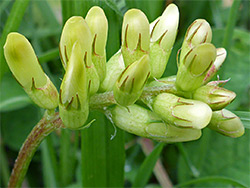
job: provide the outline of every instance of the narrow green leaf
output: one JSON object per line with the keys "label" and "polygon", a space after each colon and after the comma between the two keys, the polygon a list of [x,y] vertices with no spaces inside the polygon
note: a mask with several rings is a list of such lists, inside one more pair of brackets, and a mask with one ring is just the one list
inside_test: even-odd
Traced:
{"label": "narrow green leaf", "polygon": [[53,48],[55,49],[52,49],[42,54],[38,57],[40,63],[44,63],[54,59],[59,58],[59,52],[58,48]]}
{"label": "narrow green leaf", "polygon": [[152,173],[154,167],[158,159],[163,148],[165,144],[166,143],[159,143],[150,154],[146,158],[143,162],[137,174],[134,182],[132,187],[145,187]]}
{"label": "narrow green leaf", "polygon": [[178,143],[176,144],[185,161],[189,168],[192,173],[193,177],[199,177],[200,173],[197,169],[193,164],[190,159],[182,143]]}
{"label": "narrow green leaf", "polygon": [[205,177],[199,178],[192,180],[179,184],[178,184],[173,187],[177,188],[182,187],[186,187],[188,186],[197,184],[207,182],[216,182],[223,183],[223,184],[235,186],[240,187],[247,188],[248,186],[241,183],[237,180],[230,178],[222,176],[209,176]]}
{"label": "narrow green leaf", "polygon": [[250,112],[246,111],[233,111],[238,117],[239,115],[239,117],[243,123],[243,125],[246,127],[244,128],[250,129]]}
{"label": "narrow green leaf", "polygon": [[42,142],[41,146],[42,156],[43,175],[43,179],[44,181],[45,187],[57,187],[57,185],[55,175],[55,170],[53,165],[52,164],[52,160],[50,154],[48,143],[47,139],[46,139]]}
{"label": "narrow green leaf", "polygon": [[236,23],[239,10],[241,2],[241,0],[234,0],[230,10],[230,14],[228,18],[226,29],[224,35],[224,39],[222,45],[225,49],[229,52],[232,41],[233,36],[234,32],[234,28]]}
{"label": "narrow green leaf", "polygon": [[112,0],[107,0],[103,1],[105,2],[107,6],[109,6],[112,10],[116,12],[116,14],[120,16],[121,17],[123,17],[123,13],[119,8],[117,5],[117,3],[116,3]]}
{"label": "narrow green leaf", "polygon": [[108,121],[102,113],[96,111],[90,113],[89,117],[89,121],[96,119],[96,121],[91,124],[89,128],[84,129],[81,134],[82,156],[82,187],[124,187],[124,171],[125,155],[124,140],[123,131],[117,129],[117,133],[111,141],[111,137],[115,131],[113,126]]}
{"label": "narrow green leaf", "polygon": [[3,47],[7,37],[8,33],[15,31],[17,31],[19,27],[25,12],[25,11],[29,4],[30,0],[16,0],[11,10],[10,15],[9,15],[6,23],[5,24],[4,29],[1,36],[0,43],[0,68],[1,66],[0,73],[0,81],[1,81],[4,74],[8,69],[5,60],[2,46]]}

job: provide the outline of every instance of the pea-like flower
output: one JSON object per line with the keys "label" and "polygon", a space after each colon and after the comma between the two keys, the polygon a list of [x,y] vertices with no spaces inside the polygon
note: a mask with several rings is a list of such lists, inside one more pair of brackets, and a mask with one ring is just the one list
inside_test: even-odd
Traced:
{"label": "pea-like flower", "polygon": [[144,108],[135,104],[128,107],[124,107],[117,105],[111,110],[112,119],[117,126],[122,129],[136,135],[170,143],[173,142],[182,142],[194,140],[199,139],[201,135],[201,130],[197,129],[187,128],[183,128],[177,127],[173,125],[165,123],[155,114],[151,111]]}
{"label": "pea-like flower", "polygon": [[212,85],[206,85],[197,89],[193,94],[193,99],[198,100],[204,102],[209,105],[212,110],[220,110],[224,108],[234,100],[236,96],[236,94],[232,91],[227,90],[227,89]]}
{"label": "pea-like flower", "polygon": [[176,81],[176,85],[180,90],[185,91],[192,91],[198,88],[204,84],[204,79],[212,66],[216,58],[216,49],[213,44],[208,43],[204,43],[206,44],[201,44],[193,48],[186,54],[178,68],[177,76]]}
{"label": "pea-like flower", "polygon": [[113,90],[114,90],[114,96],[117,103],[123,106],[128,106],[134,104],[139,98],[148,79],[150,75],[150,70],[149,57],[148,55],[144,55],[144,56],[127,67],[121,74],[117,80]]}
{"label": "pea-like flower", "polygon": [[39,106],[46,109],[55,109],[58,105],[58,93],[54,85],[48,77],[44,72],[32,47],[28,40],[22,35],[18,33],[13,32],[8,34],[6,42],[4,46],[4,54],[8,65],[11,71],[16,79],[33,101]]}
{"label": "pea-like flower", "polygon": [[194,100],[178,97],[172,94],[167,93],[163,93],[156,96],[151,105],[154,112],[160,116],[163,120],[169,124],[170,124],[174,125],[178,127],[189,128],[202,129],[207,126],[210,121],[212,115],[212,111],[208,105],[202,102]]}
{"label": "pea-like flower", "polygon": [[96,6],[94,6],[89,10],[85,19],[91,31],[93,39],[92,50],[92,60],[98,73],[101,82],[105,78],[106,72],[106,46],[108,30],[108,22],[104,12],[100,7]]}
{"label": "pea-like flower", "polygon": [[85,59],[81,52],[82,52],[81,45],[76,42],[73,46],[70,58],[67,65],[66,72],[63,79],[60,90],[59,105],[59,113],[62,120],[66,127],[72,129],[77,129],[81,128],[84,124],[88,117],[89,112],[88,95],[88,84],[86,72],[86,64]]}
{"label": "pea-like flower", "polygon": [[130,9],[125,13],[123,21],[122,30],[122,44],[121,49],[124,61],[126,67],[139,59],[144,55],[149,53],[150,34],[149,31],[149,23],[147,18],[143,12],[137,9]]}
{"label": "pea-like flower", "polygon": [[178,8],[175,4],[170,4],[165,10],[162,15],[158,18],[149,26],[153,29],[151,29],[150,52],[151,76],[152,77],[159,78],[163,75],[174,44],[177,33],[178,26],[179,20],[179,13]]}
{"label": "pea-like flower", "polygon": [[214,111],[212,115],[211,122],[210,122],[208,127],[211,129],[216,131],[223,135],[235,138],[243,135],[245,131],[245,129],[241,121],[238,116],[228,110],[224,109],[220,111]]}
{"label": "pea-like flower", "polygon": [[70,18],[69,18],[65,24],[61,36],[59,48],[62,62],[64,69],[66,69],[68,65],[68,62],[71,56],[73,46],[76,41],[80,45],[82,50],[81,54],[85,57],[85,60],[87,76],[89,86],[89,90],[90,96],[98,91],[100,82],[98,73],[92,61],[92,40],[93,40],[91,32],[86,22],[82,17],[78,16],[74,16]]}

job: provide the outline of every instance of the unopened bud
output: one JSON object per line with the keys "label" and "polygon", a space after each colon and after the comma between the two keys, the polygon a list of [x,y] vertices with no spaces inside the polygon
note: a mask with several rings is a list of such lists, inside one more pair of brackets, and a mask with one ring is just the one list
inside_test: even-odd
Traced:
{"label": "unopened bud", "polygon": [[154,100],[152,105],[153,109],[153,111],[157,114],[166,122],[170,124],[172,124],[179,127],[190,128],[201,129],[207,126],[210,121],[212,115],[212,111],[208,105],[202,102],[194,100],[181,98],[169,93],[162,93],[157,96]]}
{"label": "unopened bud", "polygon": [[216,57],[216,49],[213,44],[206,43],[197,46],[189,51],[184,58],[183,61],[178,68],[176,83],[177,87],[184,91],[192,91],[200,87],[204,83],[203,81],[212,65]]}
{"label": "unopened bud", "polygon": [[149,33],[149,23],[147,18],[143,12],[137,9],[130,9],[125,13],[123,21],[122,30],[122,48],[121,46],[122,53],[126,67],[139,59],[144,55],[149,53],[150,34]]}
{"label": "unopened bud", "polygon": [[38,61],[37,57],[31,45],[27,39],[22,35],[18,33],[13,32],[8,35],[6,42],[4,46],[4,54],[8,65],[11,71],[16,79],[33,101],[39,106],[46,109],[55,109],[58,105],[58,93],[54,85],[44,72],[41,66]]}
{"label": "unopened bud", "polygon": [[197,89],[193,94],[193,99],[198,100],[204,102],[209,105],[212,110],[220,110],[224,108],[234,100],[236,96],[236,94],[232,91],[227,90],[227,89],[216,86],[210,85],[206,85]]}
{"label": "unopened bud", "polygon": [[78,16],[74,16],[67,20],[63,29],[60,41],[60,45],[59,46],[61,59],[65,70],[66,68],[69,60],[71,56],[73,46],[76,41],[81,47],[82,51],[79,55],[81,54],[85,58],[85,62],[87,69],[86,68],[88,82],[89,84],[89,90],[90,96],[98,91],[100,82],[98,73],[93,63],[92,62],[92,35],[90,30],[86,22],[82,17]]}
{"label": "unopened bud", "polygon": [[148,79],[150,74],[150,70],[149,57],[148,55],[145,55],[137,61],[128,66],[122,73],[117,80],[115,85],[114,88],[114,96],[117,103],[123,106],[127,106],[135,103],[138,98],[139,98]]}
{"label": "unopened bud", "polygon": [[211,121],[208,126],[209,128],[218,132],[223,135],[235,138],[243,135],[245,131],[244,127],[241,121],[238,116],[228,110],[224,109],[219,111],[214,111],[212,115]]}
{"label": "unopened bud", "polygon": [[101,84],[100,87],[100,91],[103,92],[108,91],[112,91],[116,81],[123,71],[124,71],[125,67],[123,59],[121,52],[122,51],[118,51],[117,53],[113,55],[107,63],[106,66],[107,69],[105,78]]}
{"label": "unopened bud", "polygon": [[173,142],[181,142],[194,140],[198,139],[201,135],[201,130],[188,128],[183,128],[175,127],[174,125],[170,125],[165,123],[155,114],[153,112],[135,104],[128,107],[123,107],[118,105],[114,107],[111,111],[112,117],[113,122],[114,121],[115,125],[124,130],[136,135],[170,143]]}
{"label": "unopened bud", "polygon": [[226,57],[227,53],[225,49],[223,48],[217,48],[216,51],[216,58],[214,62],[213,63],[213,64],[207,73],[206,78],[205,76],[203,83],[204,81],[204,84],[208,83],[214,76],[218,71],[223,63]]}
{"label": "unopened bud", "polygon": [[82,54],[81,55],[82,50],[80,44],[76,42],[73,47],[70,59],[69,59],[67,68],[61,86],[60,90],[59,107],[59,113],[62,120],[64,124],[67,128],[74,129],[78,129],[82,127],[86,121],[88,117],[89,112],[88,97],[88,85],[85,65],[83,64],[85,63]]}
{"label": "unopened bud", "polygon": [[94,6],[89,10],[85,19],[91,31],[93,37],[92,52],[92,59],[101,81],[105,78],[106,70],[106,47],[108,28],[108,22],[104,12],[100,7],[96,6]]}
{"label": "unopened bud", "polygon": [[202,19],[197,19],[191,24],[187,30],[181,49],[180,60],[182,60],[189,51],[190,50],[196,46],[201,44],[204,43],[210,43],[212,39],[212,32],[211,28],[209,24],[206,20]]}
{"label": "unopened bud", "polygon": [[177,6],[173,4],[170,4],[165,10],[162,15],[157,20],[152,29],[151,34],[150,54],[151,70],[151,77],[160,78],[163,74],[167,64],[169,57],[171,53],[174,42],[176,37],[179,20],[179,12]]}

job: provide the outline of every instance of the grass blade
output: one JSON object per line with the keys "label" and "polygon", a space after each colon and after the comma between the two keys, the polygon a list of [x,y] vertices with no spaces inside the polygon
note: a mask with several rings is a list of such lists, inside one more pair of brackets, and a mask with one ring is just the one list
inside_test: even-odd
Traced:
{"label": "grass blade", "polygon": [[137,174],[134,182],[132,186],[133,187],[145,187],[149,179],[155,165],[165,144],[166,143],[158,143],[156,147],[154,149],[146,158],[140,168]]}
{"label": "grass blade", "polygon": [[30,0],[16,0],[12,8],[9,17],[8,15],[8,19],[4,27],[4,29],[1,36],[0,43],[0,68],[1,66],[0,73],[0,81],[1,81],[4,74],[8,69],[5,60],[2,46],[3,47],[7,37],[8,33],[15,31],[17,31],[20,25],[25,12],[27,7],[28,7]]}
{"label": "grass blade", "polygon": [[234,111],[234,112],[238,117],[239,115],[239,117],[243,123],[243,125],[246,127],[244,128],[250,129],[250,112],[244,111]]}
{"label": "grass blade", "polygon": [[243,184],[238,181],[231,178],[220,176],[207,176],[209,177],[205,177],[199,178],[182,183],[174,186],[175,188],[184,187],[190,187],[188,186],[192,185],[205,182],[216,182],[225,183],[227,185],[231,185],[239,187],[247,188],[249,186],[247,186]]}
{"label": "grass blade", "polygon": [[113,135],[114,129],[112,125],[111,125],[103,114],[99,112],[91,112],[89,116],[89,121],[96,119],[89,128],[82,130],[81,136],[82,154],[82,187],[123,187],[124,181],[124,165],[125,159],[124,138],[122,130],[118,130],[114,139],[110,140],[112,133]]}

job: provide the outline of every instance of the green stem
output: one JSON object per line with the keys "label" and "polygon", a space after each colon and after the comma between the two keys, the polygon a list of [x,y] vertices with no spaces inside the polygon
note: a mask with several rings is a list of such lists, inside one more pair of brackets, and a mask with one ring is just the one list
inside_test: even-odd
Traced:
{"label": "green stem", "polygon": [[[140,98],[140,100],[144,101],[147,103],[154,97],[161,93],[172,93],[179,96],[182,96],[182,93],[181,93],[174,88],[176,87],[172,84],[166,84],[162,86],[145,87]],[[110,92],[101,93],[93,95],[90,99],[90,108],[93,109],[102,109],[113,104],[116,104],[113,93],[112,91],[108,91]]]}
{"label": "green stem", "polygon": [[190,181],[175,185],[174,187],[176,188],[179,187],[190,187],[188,186],[192,185],[205,182],[217,182],[224,183],[228,185],[228,184],[239,187],[247,188],[248,186],[245,185],[233,179],[227,177],[219,176],[209,176],[207,177],[199,178],[192,180],[190,180]]}
{"label": "green stem", "polygon": [[15,163],[14,167],[12,171],[8,186],[9,188],[12,187],[21,187],[23,180],[28,169],[28,167],[34,154],[38,147],[45,137],[56,129],[63,127],[63,125],[58,113],[53,114],[55,115],[51,115],[49,119],[45,117],[41,119],[39,123],[36,125],[28,136],[19,152],[18,156]]}
{"label": "green stem", "polygon": [[234,0],[234,1],[230,10],[230,14],[228,19],[225,33],[223,41],[223,45],[222,46],[229,52],[232,40],[234,28],[236,23],[237,17],[237,13],[239,12],[239,8],[240,6],[241,0]]}
{"label": "green stem", "polygon": [[15,31],[19,28],[19,24],[20,25],[26,9],[28,7],[30,0],[16,0],[14,4],[8,17],[8,19],[4,27],[4,29],[1,36],[0,43],[0,68],[1,66],[0,73],[0,81],[1,81],[3,74],[8,70],[7,65],[5,62],[3,48],[5,42],[7,37],[8,33]]}

